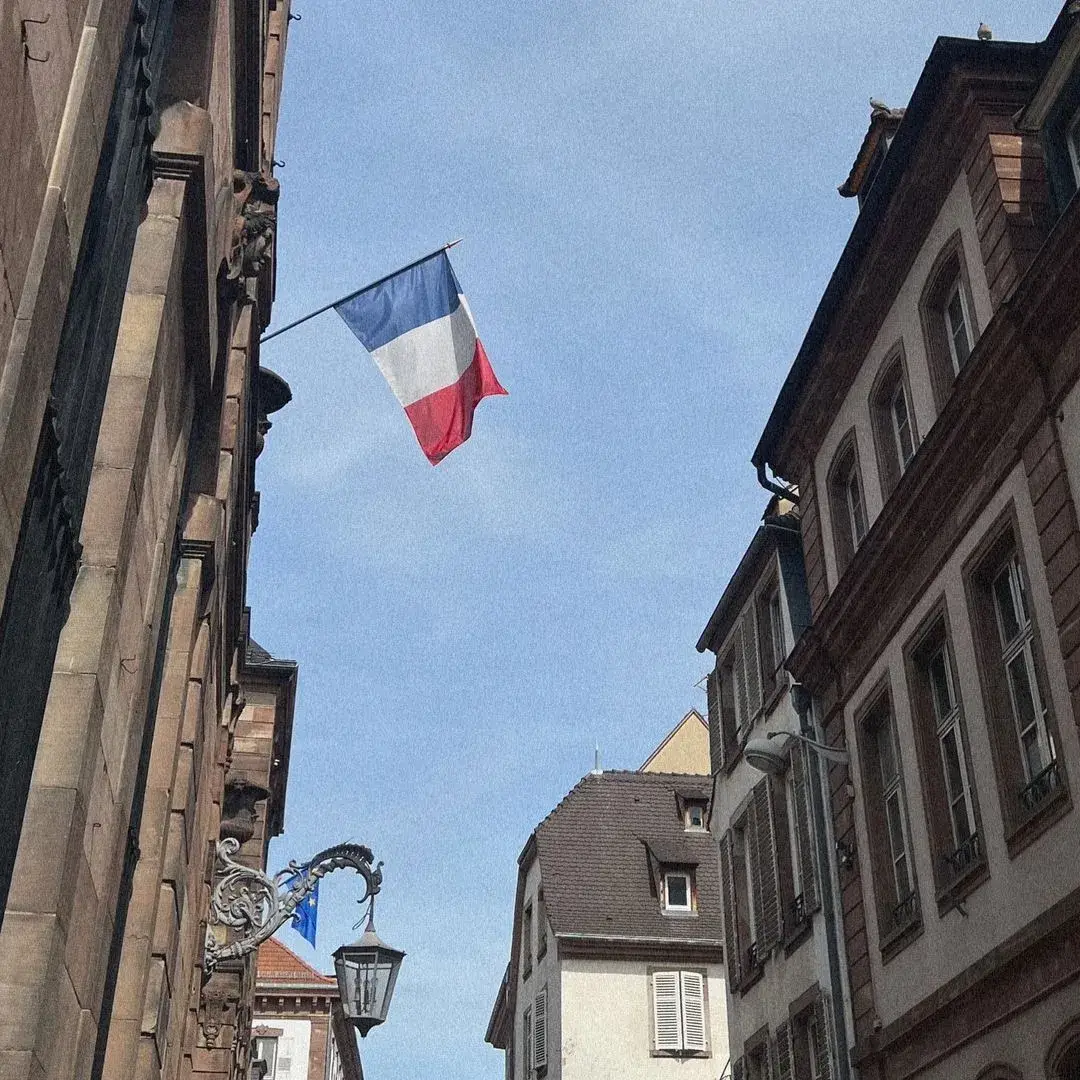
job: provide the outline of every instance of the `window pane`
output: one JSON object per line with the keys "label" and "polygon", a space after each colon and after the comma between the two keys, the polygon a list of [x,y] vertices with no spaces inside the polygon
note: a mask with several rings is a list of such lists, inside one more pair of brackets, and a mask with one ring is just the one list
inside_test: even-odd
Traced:
{"label": "window pane", "polygon": [[946,320],[952,345],[953,357],[957,370],[962,367],[970,355],[971,345],[968,335],[963,300],[958,280],[946,307]]}
{"label": "window pane", "polygon": [[913,455],[914,450],[908,409],[903,384],[899,383],[892,400],[892,412],[894,429],[901,466],[906,466]]}
{"label": "window pane", "polygon": [[853,540],[856,545],[863,539],[866,531],[866,525],[857,470],[853,469],[847,481],[846,489],[849,513],[850,513]]}
{"label": "window pane", "polygon": [[1039,742],[1037,729],[1033,726],[1022,736],[1022,746],[1027,774],[1029,780],[1038,775],[1049,762],[1046,757]]}
{"label": "window pane", "polygon": [[771,596],[769,606],[770,625],[773,654],[774,670],[779,669],[786,655],[784,639],[781,605],[779,593],[775,592]]}
{"label": "window pane", "polygon": [[893,744],[891,724],[883,723],[877,728],[875,735],[883,788],[888,789],[896,779],[897,769]]}
{"label": "window pane", "polygon": [[972,834],[971,824],[968,809],[966,794],[961,794],[952,805],[951,810],[955,844],[959,847],[967,841]]}
{"label": "window pane", "polygon": [[1028,676],[1027,657],[1025,648],[1007,665],[1018,727],[1021,733],[1036,722],[1036,710]]}
{"label": "window pane", "polygon": [[905,852],[905,847],[899,791],[895,791],[888,799],[886,803],[887,822],[892,853],[895,860]]}
{"label": "window pane", "polygon": [[995,606],[998,614],[999,628],[1003,646],[1015,639],[1020,630],[1021,624],[1020,617],[1016,609],[1010,579],[1012,572],[1012,563],[1002,570],[994,580],[993,585],[993,591],[995,599]]}
{"label": "window pane", "polygon": [[895,865],[896,898],[899,903],[904,900],[913,892],[908,867],[906,852],[896,860]]}
{"label": "window pane", "polygon": [[963,772],[957,741],[957,729],[953,726],[941,736],[941,744],[947,790],[950,802],[963,793],[964,789]]}
{"label": "window pane", "polygon": [[947,664],[945,649],[941,649],[931,657],[928,666],[928,672],[936,720],[941,721],[952,712],[954,704]]}
{"label": "window pane", "polygon": [[667,875],[668,907],[689,907],[689,899],[688,880],[685,875],[677,874]]}

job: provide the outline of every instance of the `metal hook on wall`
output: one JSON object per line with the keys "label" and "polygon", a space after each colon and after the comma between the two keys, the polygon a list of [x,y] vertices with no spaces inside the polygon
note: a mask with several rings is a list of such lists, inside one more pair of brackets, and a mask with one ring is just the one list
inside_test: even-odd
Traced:
{"label": "metal hook on wall", "polygon": [[288,21],[300,21],[303,19],[301,14],[290,11],[288,17]]}
{"label": "metal hook on wall", "polygon": [[21,21],[21,34],[25,58],[30,61],[42,63],[47,62],[51,56],[51,50],[47,50],[42,57],[34,56],[31,52],[26,28],[28,24],[39,25],[44,25],[49,22],[50,14],[49,12],[42,19],[24,18]]}
{"label": "metal hook on wall", "polygon": [[285,161],[274,158],[271,163],[273,167],[279,168],[283,168],[287,165]]}

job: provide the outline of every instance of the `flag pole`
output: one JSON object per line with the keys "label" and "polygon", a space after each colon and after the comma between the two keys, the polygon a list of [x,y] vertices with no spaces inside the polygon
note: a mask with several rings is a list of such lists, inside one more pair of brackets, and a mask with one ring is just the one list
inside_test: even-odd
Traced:
{"label": "flag pole", "polygon": [[465,238],[461,237],[443,245],[427,254],[338,299],[326,304],[277,330],[263,336],[259,340],[260,345],[309,320],[353,298],[382,284],[391,278],[420,264],[448,250],[461,242]]}

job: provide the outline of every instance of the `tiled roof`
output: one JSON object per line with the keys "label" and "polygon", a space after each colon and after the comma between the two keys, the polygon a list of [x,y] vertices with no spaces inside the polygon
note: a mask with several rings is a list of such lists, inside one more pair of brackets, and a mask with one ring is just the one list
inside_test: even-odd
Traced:
{"label": "tiled roof", "polygon": [[263,985],[282,986],[307,986],[320,989],[324,994],[327,987],[337,988],[335,977],[322,974],[275,938],[270,938],[259,947],[257,962],[257,988]]}
{"label": "tiled roof", "polygon": [[[535,831],[546,912],[555,934],[595,935],[601,937],[642,937],[678,941],[722,940],[722,921],[717,849],[711,834],[684,831],[677,797],[709,799],[712,777],[614,771],[586,775]],[[650,864],[650,849],[653,860],[696,865],[695,877],[698,893],[698,914],[693,917],[664,916]]]}

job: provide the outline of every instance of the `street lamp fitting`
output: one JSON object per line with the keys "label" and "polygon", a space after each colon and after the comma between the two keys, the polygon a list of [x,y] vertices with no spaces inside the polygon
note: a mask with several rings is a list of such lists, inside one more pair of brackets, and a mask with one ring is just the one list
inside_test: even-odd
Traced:
{"label": "street lamp fitting", "polygon": [[767,733],[764,737],[749,739],[743,749],[744,758],[751,767],[771,775],[778,775],[786,771],[788,760],[782,749],[774,745],[771,740],[779,738],[793,739],[807,746],[819,756],[833,762],[846,765],[849,761],[849,755],[845,750],[822,743],[796,732],[784,730]]}

